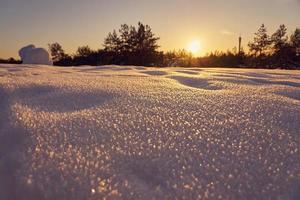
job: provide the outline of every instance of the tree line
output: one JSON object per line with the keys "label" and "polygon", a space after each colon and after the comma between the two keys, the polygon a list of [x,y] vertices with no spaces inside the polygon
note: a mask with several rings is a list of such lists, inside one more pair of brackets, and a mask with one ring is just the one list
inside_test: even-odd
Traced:
{"label": "tree line", "polygon": [[243,49],[239,51],[235,48],[226,52],[218,51],[213,52],[201,57],[194,57],[191,53],[184,49],[180,50],[165,52],[159,51],[159,47],[158,42],[160,38],[153,33],[151,27],[139,22],[137,27],[124,24],[117,30],[110,32],[104,40],[103,48],[98,50],[93,50],[88,46],[83,46],[78,48],[75,54],[69,55],[65,52],[62,46],[58,43],[49,44],[49,49],[54,65],[63,66],[96,65],[106,65],[110,64],[123,65],[132,65],[153,66],[166,67],[170,66],[189,67],[232,67],[273,68],[300,69],[300,29],[298,28],[290,35],[287,34],[287,29],[285,25],[281,25],[273,34],[269,35],[266,27],[263,23],[254,35],[253,41],[248,43],[249,51],[246,53]]}
{"label": "tree line", "polygon": [[11,57],[12,58],[5,59],[1,59],[0,57],[0,63],[7,64],[20,64],[23,62],[21,60],[17,60]]}
{"label": "tree line", "polygon": [[49,49],[53,60],[55,65],[69,66],[70,65],[104,65],[108,64],[127,65],[133,65],[156,66],[162,62],[163,58],[163,52],[158,51],[159,46],[158,43],[159,38],[155,36],[150,27],[139,22],[137,27],[123,24],[118,31],[114,30],[108,34],[104,41],[103,47],[105,48],[94,51],[88,46],[83,46],[78,48],[76,52],[73,56],[66,54],[61,45],[57,43],[49,44]]}
{"label": "tree line", "polygon": [[249,65],[256,67],[259,66],[263,66],[269,68],[300,68],[300,30],[298,27],[289,37],[287,34],[287,29],[285,25],[280,25],[278,29],[271,35],[269,35],[266,28],[263,23],[255,34],[254,40],[248,44],[250,53],[249,58]]}

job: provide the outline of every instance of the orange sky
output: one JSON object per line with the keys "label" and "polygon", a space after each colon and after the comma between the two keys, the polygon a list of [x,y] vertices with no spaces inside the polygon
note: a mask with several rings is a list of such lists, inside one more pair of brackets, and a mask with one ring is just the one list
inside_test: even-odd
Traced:
{"label": "orange sky", "polygon": [[122,22],[135,25],[140,21],[151,26],[154,33],[161,38],[159,42],[162,50],[169,50],[187,48],[188,44],[195,40],[201,42],[201,51],[196,55],[204,55],[209,51],[231,49],[237,45],[238,36],[241,34],[243,38],[243,46],[246,47],[249,40],[253,39],[253,33],[257,30],[261,23],[265,23],[271,33],[282,23],[286,24],[290,34],[296,27],[300,27],[300,0],[272,0],[272,5],[270,0],[177,0],[91,0],[87,1],[77,0],[5,0],[0,2],[0,25],[1,29],[0,40],[0,58],[18,57],[17,51],[23,46],[30,44],[46,48],[48,43],[59,42],[65,49],[70,54],[75,52],[78,46],[87,45],[94,49],[102,48],[103,41],[108,32],[118,28]]}

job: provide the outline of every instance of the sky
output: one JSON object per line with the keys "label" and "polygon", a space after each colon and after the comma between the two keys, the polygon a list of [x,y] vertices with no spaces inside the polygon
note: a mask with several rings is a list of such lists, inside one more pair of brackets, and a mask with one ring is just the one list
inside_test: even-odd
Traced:
{"label": "sky", "polygon": [[125,23],[135,25],[140,21],[151,26],[154,33],[160,37],[159,44],[163,51],[186,48],[191,43],[197,41],[201,45],[201,49],[197,54],[201,56],[211,51],[231,49],[237,45],[239,34],[243,39],[243,45],[246,49],[248,41],[252,39],[254,34],[262,23],[266,25],[270,33],[274,32],[280,24],[287,24],[289,35],[295,28],[300,27],[300,0],[0,0],[0,58],[18,57],[18,51],[21,47],[31,44],[46,48],[48,43],[56,42],[60,43],[69,55],[75,52],[78,46],[88,45],[93,49],[101,49],[105,36],[114,29],[118,29],[121,24]]}

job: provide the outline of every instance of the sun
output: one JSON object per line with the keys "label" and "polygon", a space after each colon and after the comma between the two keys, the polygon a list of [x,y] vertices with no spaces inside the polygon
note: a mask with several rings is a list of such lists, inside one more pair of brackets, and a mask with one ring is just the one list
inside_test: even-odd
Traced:
{"label": "sun", "polygon": [[199,53],[201,49],[201,44],[199,40],[194,40],[187,45],[187,50],[193,54],[194,55],[199,54]]}

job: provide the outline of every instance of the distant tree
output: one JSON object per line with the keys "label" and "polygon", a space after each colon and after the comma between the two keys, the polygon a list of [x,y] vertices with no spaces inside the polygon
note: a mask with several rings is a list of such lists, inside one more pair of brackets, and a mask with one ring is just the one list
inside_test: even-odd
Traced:
{"label": "distant tree", "polygon": [[164,55],[164,66],[171,67],[179,66],[180,67],[191,67],[194,62],[195,59],[193,59],[192,53],[184,49],[179,49],[181,50],[174,51],[176,50],[167,52]]}
{"label": "distant tree", "polygon": [[291,56],[290,55],[292,54],[291,51],[292,50],[290,45],[288,41],[287,30],[286,26],[283,24],[284,25],[280,25],[278,29],[276,31],[272,36],[271,38],[272,44],[272,48],[273,56],[272,65],[278,67],[287,68],[287,67],[290,63],[292,60]]}
{"label": "distant tree", "polygon": [[62,47],[59,43],[51,43],[53,44],[48,44],[52,59],[54,63],[57,62],[61,61],[62,60],[67,58],[65,57],[68,57],[67,53],[66,55]]}
{"label": "distant tree", "polygon": [[104,43],[104,49],[109,52],[118,52],[120,51],[121,43],[122,45],[121,40],[118,35],[116,31],[115,29],[114,31],[109,33],[107,37],[105,38]]}
{"label": "distant tree", "polygon": [[264,24],[261,25],[261,26],[255,34],[254,41],[248,44],[250,52],[252,53],[256,56],[262,56],[268,54],[269,49],[271,42],[270,37],[267,32],[267,30]]}
{"label": "distant tree", "polygon": [[285,48],[288,44],[288,38],[286,34],[287,33],[287,29],[285,25],[283,24],[284,25],[280,25],[280,26],[276,32],[271,36],[271,41],[273,44],[273,48],[274,52],[279,52]]}
{"label": "distant tree", "polygon": [[81,46],[83,47],[78,47],[76,54],[77,56],[86,57],[90,56],[93,52],[89,46]]}
{"label": "distant tree", "polygon": [[159,38],[154,35],[150,27],[139,22],[137,28],[133,26],[129,26],[126,24],[122,24],[118,32],[115,30],[106,37],[104,41],[104,47],[107,52],[114,54],[114,58],[115,64],[123,64],[146,65],[153,65],[157,61],[157,57],[159,53],[157,50],[160,47],[156,44]]}
{"label": "distant tree", "polygon": [[[101,60],[103,57],[102,51],[94,51],[88,46],[81,46],[83,47],[78,47],[77,51],[75,55],[73,55],[72,62],[72,64],[76,66],[85,65],[90,65],[94,66],[103,62],[101,62]],[[102,63],[104,64],[112,64],[110,63]]]}
{"label": "distant tree", "polygon": [[298,27],[291,36],[290,39],[291,45],[295,52],[298,57],[300,54],[300,30]]}
{"label": "distant tree", "polygon": [[293,64],[294,64],[294,68],[300,68],[300,30],[298,27],[293,33],[290,38],[290,47],[291,49],[289,57],[292,58]]}
{"label": "distant tree", "polygon": [[218,51],[212,52],[204,57],[200,58],[199,61],[201,65],[201,66],[208,67],[242,67],[244,64],[246,57],[246,56],[242,50],[239,55],[235,47],[231,50],[233,51],[227,50],[227,52]]}
{"label": "distant tree", "polygon": [[157,50],[159,47],[157,44],[158,39],[159,41],[159,37],[155,37],[154,33],[153,35],[151,28],[149,27],[151,26],[145,25],[139,22],[137,31],[133,31],[133,34],[136,34],[134,38],[133,36],[133,41],[130,41],[133,43],[133,47],[134,47],[139,51],[149,51],[153,52]]}
{"label": "distant tree", "polygon": [[11,57],[12,58],[6,59],[1,59],[0,57],[0,63],[11,64],[20,64],[23,62],[21,60],[17,60]]}
{"label": "distant tree", "polygon": [[119,49],[122,53],[126,52],[124,53],[132,52],[133,50],[132,48],[134,40],[135,40],[136,32],[136,30],[134,26],[128,26],[127,24],[123,24],[119,30],[120,37],[119,38]]}
{"label": "distant tree", "polygon": [[152,65],[154,61],[157,54],[157,50],[159,47],[156,42],[160,39],[154,35],[150,27],[151,26],[145,25],[139,22],[137,30],[133,29],[131,31],[131,36],[129,42],[129,47],[130,45],[135,58],[134,63],[138,65]]}

